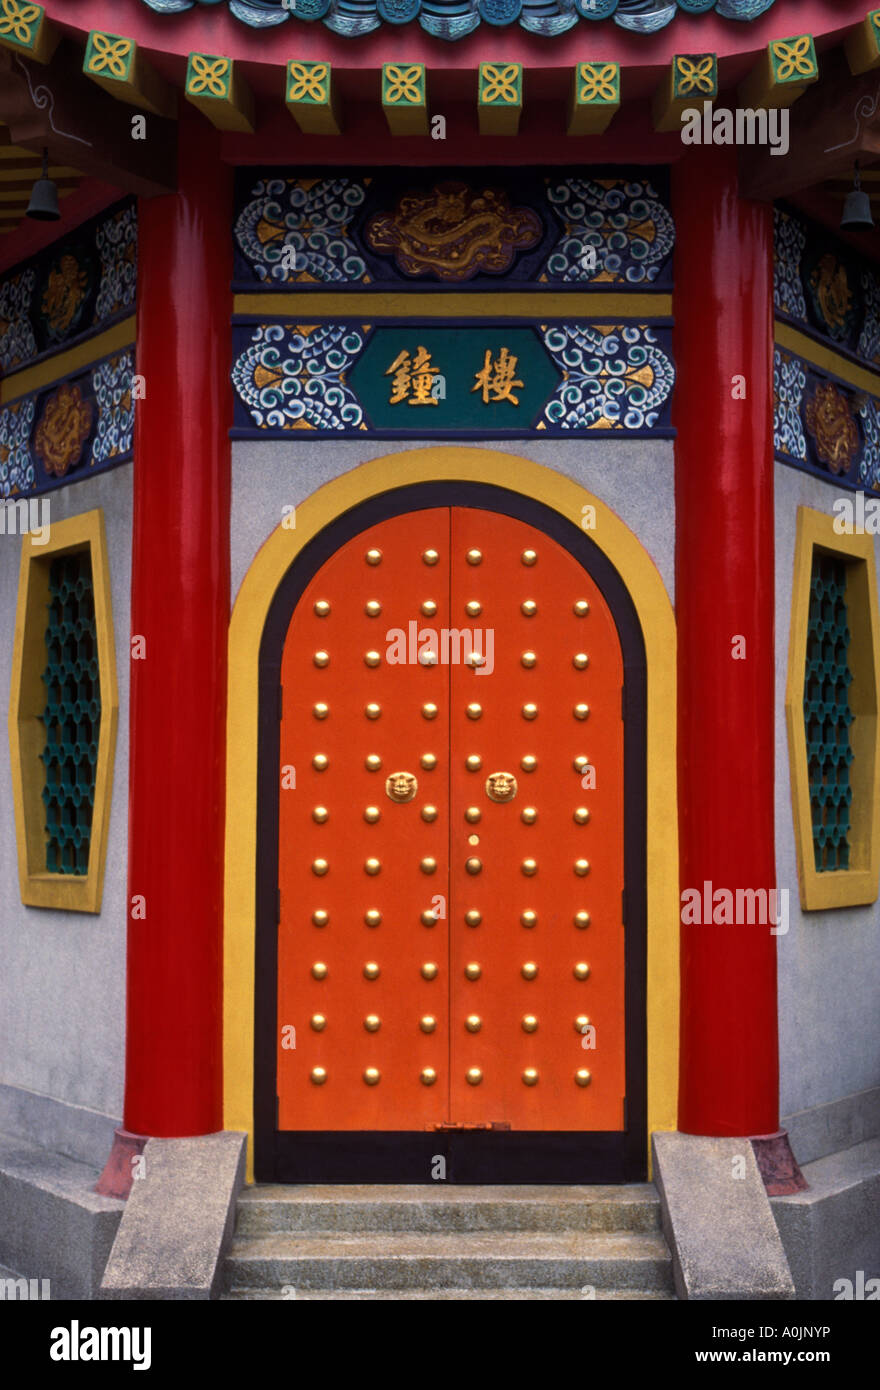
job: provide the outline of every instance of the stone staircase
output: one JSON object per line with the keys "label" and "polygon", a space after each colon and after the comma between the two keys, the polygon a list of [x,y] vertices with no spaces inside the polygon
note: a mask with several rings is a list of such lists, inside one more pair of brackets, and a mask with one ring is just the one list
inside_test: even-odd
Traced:
{"label": "stone staircase", "polygon": [[225,1263],[223,1298],[320,1300],[395,1299],[674,1299],[671,1257],[660,1227],[660,1202],[655,1188],[648,1183],[623,1186],[553,1187],[456,1187],[443,1190],[421,1186],[296,1186],[260,1185],[247,1189],[239,1199],[235,1235]]}

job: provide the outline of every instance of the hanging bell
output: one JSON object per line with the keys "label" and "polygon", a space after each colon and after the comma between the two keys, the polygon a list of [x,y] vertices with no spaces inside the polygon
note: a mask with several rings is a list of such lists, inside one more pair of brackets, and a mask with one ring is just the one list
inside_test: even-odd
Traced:
{"label": "hanging bell", "polygon": [[55,182],[48,175],[48,150],[44,149],[42,175],[33,185],[31,196],[26,215],[36,220],[47,221],[56,221],[60,219],[57,189]]}
{"label": "hanging bell", "polygon": [[849,229],[856,230],[873,228],[874,224],[871,211],[869,195],[861,189],[859,171],[856,163],[853,189],[846,197],[840,225],[842,229]]}

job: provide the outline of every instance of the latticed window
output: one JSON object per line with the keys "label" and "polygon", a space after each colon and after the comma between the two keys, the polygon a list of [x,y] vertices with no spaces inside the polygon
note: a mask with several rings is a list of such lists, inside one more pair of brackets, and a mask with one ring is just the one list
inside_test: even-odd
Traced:
{"label": "latticed window", "polygon": [[92,571],[88,548],[54,558],[50,565],[48,619],[44,637],[48,661],[43,675],[46,697],[42,721],[45,732],[45,745],[41,757],[44,769],[43,801],[46,820],[46,868],[50,873],[84,875],[88,872],[101,710],[100,682]]}
{"label": "latticed window", "polygon": [[854,758],[849,732],[854,716],[850,708],[849,689],[853,679],[848,653],[851,638],[847,613],[847,566],[839,557],[816,549],[813,553],[805,669],[804,708],[813,843],[816,871],[825,872],[850,868],[850,807],[853,799],[849,770]]}

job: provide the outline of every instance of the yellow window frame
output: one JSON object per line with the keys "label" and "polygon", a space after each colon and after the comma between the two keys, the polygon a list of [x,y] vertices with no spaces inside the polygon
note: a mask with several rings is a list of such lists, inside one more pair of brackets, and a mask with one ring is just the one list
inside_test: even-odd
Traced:
{"label": "yellow window frame", "polygon": [[[880,632],[874,540],[870,534],[840,534],[834,529],[835,517],[806,507],[798,508],[785,710],[788,735],[791,789],[801,907],[809,911],[867,904],[877,900],[880,868],[880,726]],[[853,677],[849,692],[851,709],[855,717],[849,730],[854,758],[849,772],[852,790],[849,868],[819,872],[815,863],[806,738],[803,707],[812,567],[816,548],[835,557],[846,565],[846,595],[848,623],[851,634],[848,658]]]}
{"label": "yellow window frame", "polygon": [[[51,522],[48,541],[39,545],[33,534],[24,534],[22,541],[8,724],[21,901],[28,906],[97,913],[101,906],[109,824],[118,715],[118,697],[111,592],[103,511],[96,509],[71,518]],[[44,770],[40,757],[45,744],[45,731],[40,718],[45,708],[46,692],[41,677],[46,665],[45,635],[51,561],[62,555],[88,550],[92,573],[101,698],[95,792],[87,874],[78,876],[47,871],[45,813],[43,804]]]}

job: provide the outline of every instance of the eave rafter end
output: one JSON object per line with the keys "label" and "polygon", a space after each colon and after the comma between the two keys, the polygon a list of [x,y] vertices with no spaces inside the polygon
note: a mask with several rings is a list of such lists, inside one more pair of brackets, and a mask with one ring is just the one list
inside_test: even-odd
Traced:
{"label": "eave rafter end", "polygon": [[3,0],[0,10],[0,45],[42,64],[50,63],[61,37],[61,32],[48,17],[43,6],[24,0]]}
{"label": "eave rafter end", "polygon": [[621,82],[620,67],[618,63],[585,61],[577,64],[573,72],[567,112],[567,135],[601,134],[606,130],[621,104]]}
{"label": "eave rafter end", "polygon": [[652,113],[655,130],[664,132],[680,129],[682,112],[708,101],[713,102],[717,99],[719,90],[717,56],[713,53],[701,54],[675,55],[655,93],[652,105]]}
{"label": "eave rafter end", "polygon": [[739,88],[738,103],[745,108],[781,108],[790,106],[819,78],[818,64],[813,38],[808,33],[771,41]]}
{"label": "eave rafter end", "polygon": [[143,109],[156,115],[173,118],[176,114],[177,92],[167,83],[138,50],[138,45],[133,39],[97,30],[89,32],[83,63],[83,73],[116,99]]}
{"label": "eave rafter end", "polygon": [[342,130],[341,109],[335,89],[331,63],[293,59],[286,64],[285,105],[302,133],[320,135],[339,135]]}
{"label": "eave rafter end", "polygon": [[215,127],[221,130],[252,134],[255,128],[253,95],[234,60],[224,56],[194,52],[189,54],[184,91],[185,98],[206,116]]}

